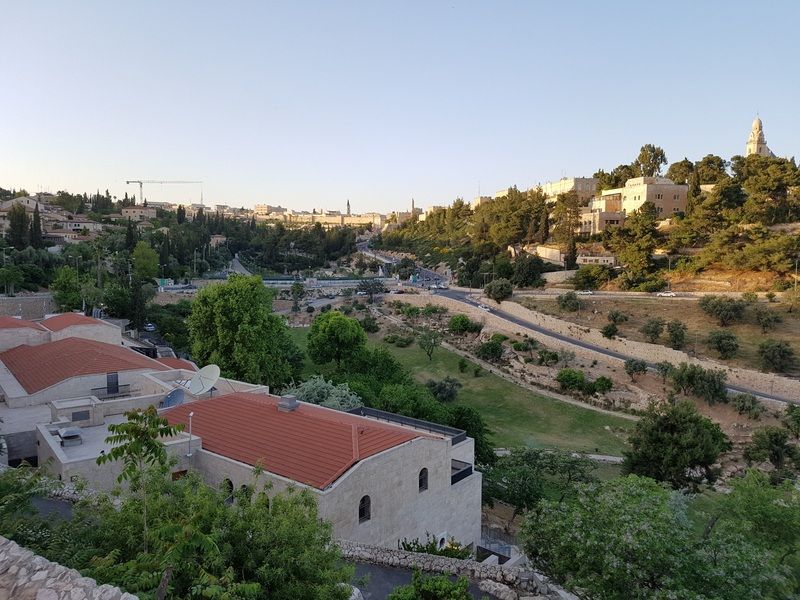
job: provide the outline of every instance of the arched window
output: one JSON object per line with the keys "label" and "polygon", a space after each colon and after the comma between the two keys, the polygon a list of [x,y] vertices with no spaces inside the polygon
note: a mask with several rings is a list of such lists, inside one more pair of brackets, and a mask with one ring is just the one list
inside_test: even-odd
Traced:
{"label": "arched window", "polygon": [[359,523],[365,522],[371,519],[371,501],[370,496],[366,495],[361,498],[359,505]]}
{"label": "arched window", "polygon": [[418,488],[420,492],[424,491],[428,489],[428,469],[424,468],[420,470],[418,477]]}

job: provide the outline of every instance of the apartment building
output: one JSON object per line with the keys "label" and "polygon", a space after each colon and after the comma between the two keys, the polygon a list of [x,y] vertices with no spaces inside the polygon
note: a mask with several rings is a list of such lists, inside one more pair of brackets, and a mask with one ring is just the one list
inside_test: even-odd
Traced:
{"label": "apartment building", "polygon": [[586,202],[595,196],[597,191],[598,181],[596,178],[577,177],[569,178],[564,177],[557,181],[543,184],[541,188],[546,197],[550,199],[555,199],[559,195],[575,191],[582,203]]}
{"label": "apartment building", "polygon": [[125,219],[130,219],[133,221],[145,221],[156,218],[157,214],[157,208],[149,206],[138,205],[134,206],[121,208],[121,213]]}

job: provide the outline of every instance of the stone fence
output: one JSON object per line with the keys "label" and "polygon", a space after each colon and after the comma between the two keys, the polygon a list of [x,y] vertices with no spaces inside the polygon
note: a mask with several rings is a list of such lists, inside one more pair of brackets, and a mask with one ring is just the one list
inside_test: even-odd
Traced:
{"label": "stone fence", "polygon": [[15,296],[0,296],[0,315],[8,316],[21,317],[25,319],[39,319],[44,318],[45,314],[53,313],[58,310],[51,293],[40,293],[38,294],[22,294]]}
{"label": "stone fence", "polygon": [[[578,340],[627,356],[633,356],[651,363],[666,361],[676,364],[683,362],[697,364],[705,368],[720,369],[724,371],[730,384],[756,390],[791,400],[800,399],[800,381],[777,375],[743,368],[735,368],[710,359],[698,359],[683,352],[660,345],[623,339],[606,339],[598,330],[568,322],[553,316],[530,310],[513,301],[503,301],[500,306],[500,310],[551,332]],[[599,357],[597,352],[511,322],[493,313],[482,310],[475,306],[438,295],[405,296],[402,301],[421,306],[430,303],[444,306],[454,313],[463,313],[495,329],[512,333],[526,333],[531,337],[549,346],[568,348],[578,356],[591,360]],[[602,354],[602,358],[606,362],[622,364],[625,360]],[[480,299],[493,305],[493,300]]]}
{"label": "stone fence", "polygon": [[448,574],[466,577],[479,583],[480,589],[502,600],[516,600],[520,598],[530,598],[532,593],[541,598],[564,599],[576,599],[576,597],[549,581],[547,577],[537,572],[517,567],[506,567],[481,563],[471,559],[459,559],[427,554],[392,549],[341,540],[337,542],[345,559],[362,562],[405,569],[418,569],[427,573]]}
{"label": "stone fence", "polygon": [[12,541],[0,536],[0,600],[138,600],[138,597],[109,585],[98,585],[94,579],[84,577],[77,571],[49,561],[21,547]]}

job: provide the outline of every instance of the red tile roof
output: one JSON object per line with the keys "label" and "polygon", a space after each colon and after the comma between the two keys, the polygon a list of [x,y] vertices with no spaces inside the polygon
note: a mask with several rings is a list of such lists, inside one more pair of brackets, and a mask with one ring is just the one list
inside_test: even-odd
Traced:
{"label": "red tile roof", "polygon": [[360,460],[424,435],[411,430],[311,404],[301,403],[293,412],[282,412],[277,409],[280,398],[264,394],[235,393],[178,406],[165,412],[163,416],[172,424],[183,423],[188,429],[188,412],[194,412],[192,423],[193,433],[201,437],[203,449],[250,465],[260,464],[267,471],[319,489],[325,489]]}
{"label": "red tile roof", "polygon": [[77,313],[63,313],[47,318],[40,323],[52,331],[60,331],[68,327],[76,325],[109,325],[100,320]]}
{"label": "red tile roof", "polygon": [[0,360],[29,394],[35,393],[72,377],[141,369],[149,369],[158,371],[167,369],[164,365],[137,352],[121,346],[80,338],[68,338],[35,346],[22,345],[0,353]]}
{"label": "red tile roof", "polygon": [[45,331],[45,328],[34,322],[7,316],[0,316],[0,329],[29,328]]}
{"label": "red tile roof", "polygon": [[159,362],[173,369],[180,369],[192,371],[197,371],[196,366],[191,362],[187,360],[173,357],[163,357],[155,359]]}

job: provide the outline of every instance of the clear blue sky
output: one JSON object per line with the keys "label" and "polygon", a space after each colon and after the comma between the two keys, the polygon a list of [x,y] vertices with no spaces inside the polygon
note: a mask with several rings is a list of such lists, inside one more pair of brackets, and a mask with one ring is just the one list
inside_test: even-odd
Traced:
{"label": "clear blue sky", "polygon": [[[796,2],[437,2],[433,1],[357,2],[17,2],[3,1],[0,43],[0,186],[49,191],[109,189],[113,195],[138,192],[126,179],[202,179],[206,204],[248,205],[267,203],[296,208],[343,208],[348,197],[355,211],[402,209],[415,197],[418,207],[448,203],[457,196],[469,198],[515,184],[522,188],[567,175],[586,175],[633,159],[644,142],[662,145],[671,161],[714,153],[727,157],[743,153],[752,118],[759,111],[770,147],[780,156],[797,154],[800,137],[800,78],[798,72],[800,5]],[[144,194],[151,200],[199,200],[197,187],[153,186]]]}

